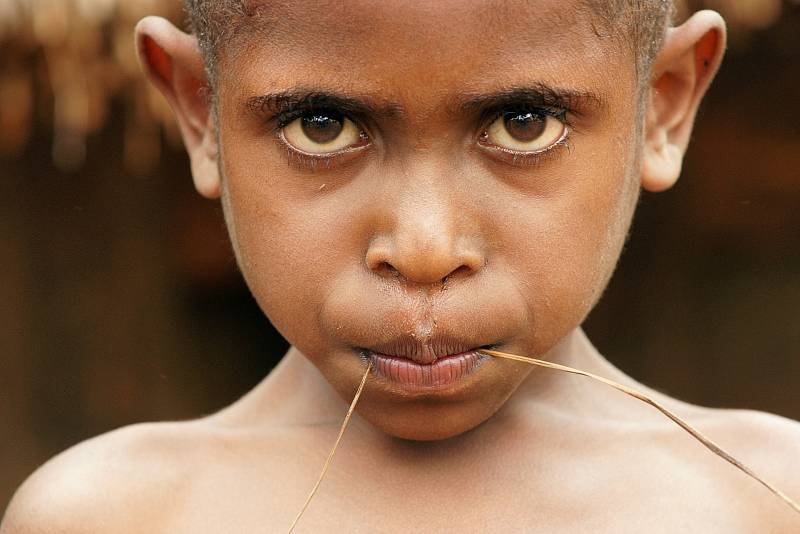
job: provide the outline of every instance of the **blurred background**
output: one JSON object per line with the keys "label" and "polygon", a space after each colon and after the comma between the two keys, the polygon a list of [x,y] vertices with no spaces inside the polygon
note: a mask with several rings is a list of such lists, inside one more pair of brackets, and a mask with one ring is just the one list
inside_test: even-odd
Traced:
{"label": "blurred background", "polygon": [[[210,413],[239,397],[268,373],[287,347],[263,316],[237,273],[218,204],[202,200],[192,189],[188,163],[167,107],[142,81],[133,51],[132,27],[145,14],[162,14],[181,24],[183,17],[177,0],[0,0],[0,510],[4,509],[15,487],[44,460],[77,442],[119,426],[141,421],[191,418]],[[778,0],[701,0],[681,9],[715,8],[725,15],[732,33],[729,55],[700,115],[682,179],[673,191],[643,197],[632,235],[615,278],[585,328],[610,360],[642,382],[683,399],[704,405],[754,408],[800,419],[800,13],[798,3]]]}

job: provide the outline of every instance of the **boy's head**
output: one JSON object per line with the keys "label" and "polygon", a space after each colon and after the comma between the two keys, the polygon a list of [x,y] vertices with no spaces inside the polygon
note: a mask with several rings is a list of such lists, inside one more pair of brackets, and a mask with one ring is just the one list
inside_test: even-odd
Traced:
{"label": "boy's head", "polygon": [[[194,1],[195,26],[203,33],[214,74],[214,112],[202,89],[210,84],[199,42],[161,19],[145,18],[137,28],[140,56],[146,72],[174,107],[191,160],[196,187],[204,196],[221,199],[238,264],[257,301],[281,333],[308,357],[343,397],[351,396],[369,359],[378,367],[377,377],[368,382],[359,413],[389,434],[414,439],[439,439],[464,432],[492,416],[533,371],[523,364],[457,355],[487,345],[518,354],[564,358],[571,337],[602,293],[621,252],[641,186],[652,191],[667,189],[677,179],[697,107],[720,62],[725,44],[724,22],[714,12],[701,12],[679,27],[661,32],[669,7],[658,1],[545,0],[332,2],[292,0],[253,2],[242,12],[235,3]],[[525,385],[536,389],[539,376],[532,375]]]}
{"label": "boy's head", "polygon": [[[640,78],[646,74],[652,60],[660,48],[669,21],[674,11],[673,0],[586,0],[562,11],[589,18],[599,36],[611,37],[626,45],[635,59]],[[205,60],[212,83],[215,77],[217,60],[222,55],[237,51],[235,40],[239,29],[253,29],[252,19],[262,17],[275,3],[268,0],[184,0],[191,31],[197,38]]]}

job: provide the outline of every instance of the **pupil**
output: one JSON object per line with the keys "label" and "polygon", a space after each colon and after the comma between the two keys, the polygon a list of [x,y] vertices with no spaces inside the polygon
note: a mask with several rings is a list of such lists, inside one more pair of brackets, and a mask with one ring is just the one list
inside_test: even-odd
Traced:
{"label": "pupil", "polygon": [[508,133],[517,140],[523,142],[529,142],[537,139],[544,133],[546,125],[546,119],[543,115],[528,111],[522,112],[514,111],[516,112],[508,112],[504,114],[504,124]]}
{"label": "pupil", "polygon": [[325,111],[304,115],[301,120],[301,126],[302,130],[307,137],[318,144],[323,144],[328,143],[336,139],[343,129],[344,118],[340,113]]}

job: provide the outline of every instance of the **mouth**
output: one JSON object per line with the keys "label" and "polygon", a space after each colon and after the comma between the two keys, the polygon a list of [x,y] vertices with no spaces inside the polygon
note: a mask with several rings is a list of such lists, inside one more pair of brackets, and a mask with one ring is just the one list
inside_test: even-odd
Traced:
{"label": "mouth", "polygon": [[401,339],[389,344],[376,347],[357,349],[365,363],[371,361],[375,374],[388,382],[406,390],[433,390],[447,388],[463,381],[478,370],[491,357],[480,350],[493,348],[498,345],[485,345],[477,346],[450,340],[439,340],[423,344],[413,339]]}

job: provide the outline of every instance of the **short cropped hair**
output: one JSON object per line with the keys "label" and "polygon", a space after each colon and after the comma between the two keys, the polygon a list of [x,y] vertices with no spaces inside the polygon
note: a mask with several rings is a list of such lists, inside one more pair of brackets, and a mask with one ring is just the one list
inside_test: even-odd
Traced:
{"label": "short cropped hair", "polygon": [[[636,70],[640,83],[646,82],[652,62],[662,45],[665,33],[674,11],[673,0],[582,0],[590,15],[595,33],[599,36],[606,36],[622,40],[629,48],[636,63]],[[230,43],[240,24],[245,20],[257,14],[258,8],[252,6],[252,0],[184,0],[190,30],[197,38],[203,54],[212,89],[218,73],[216,67],[222,43]]]}

